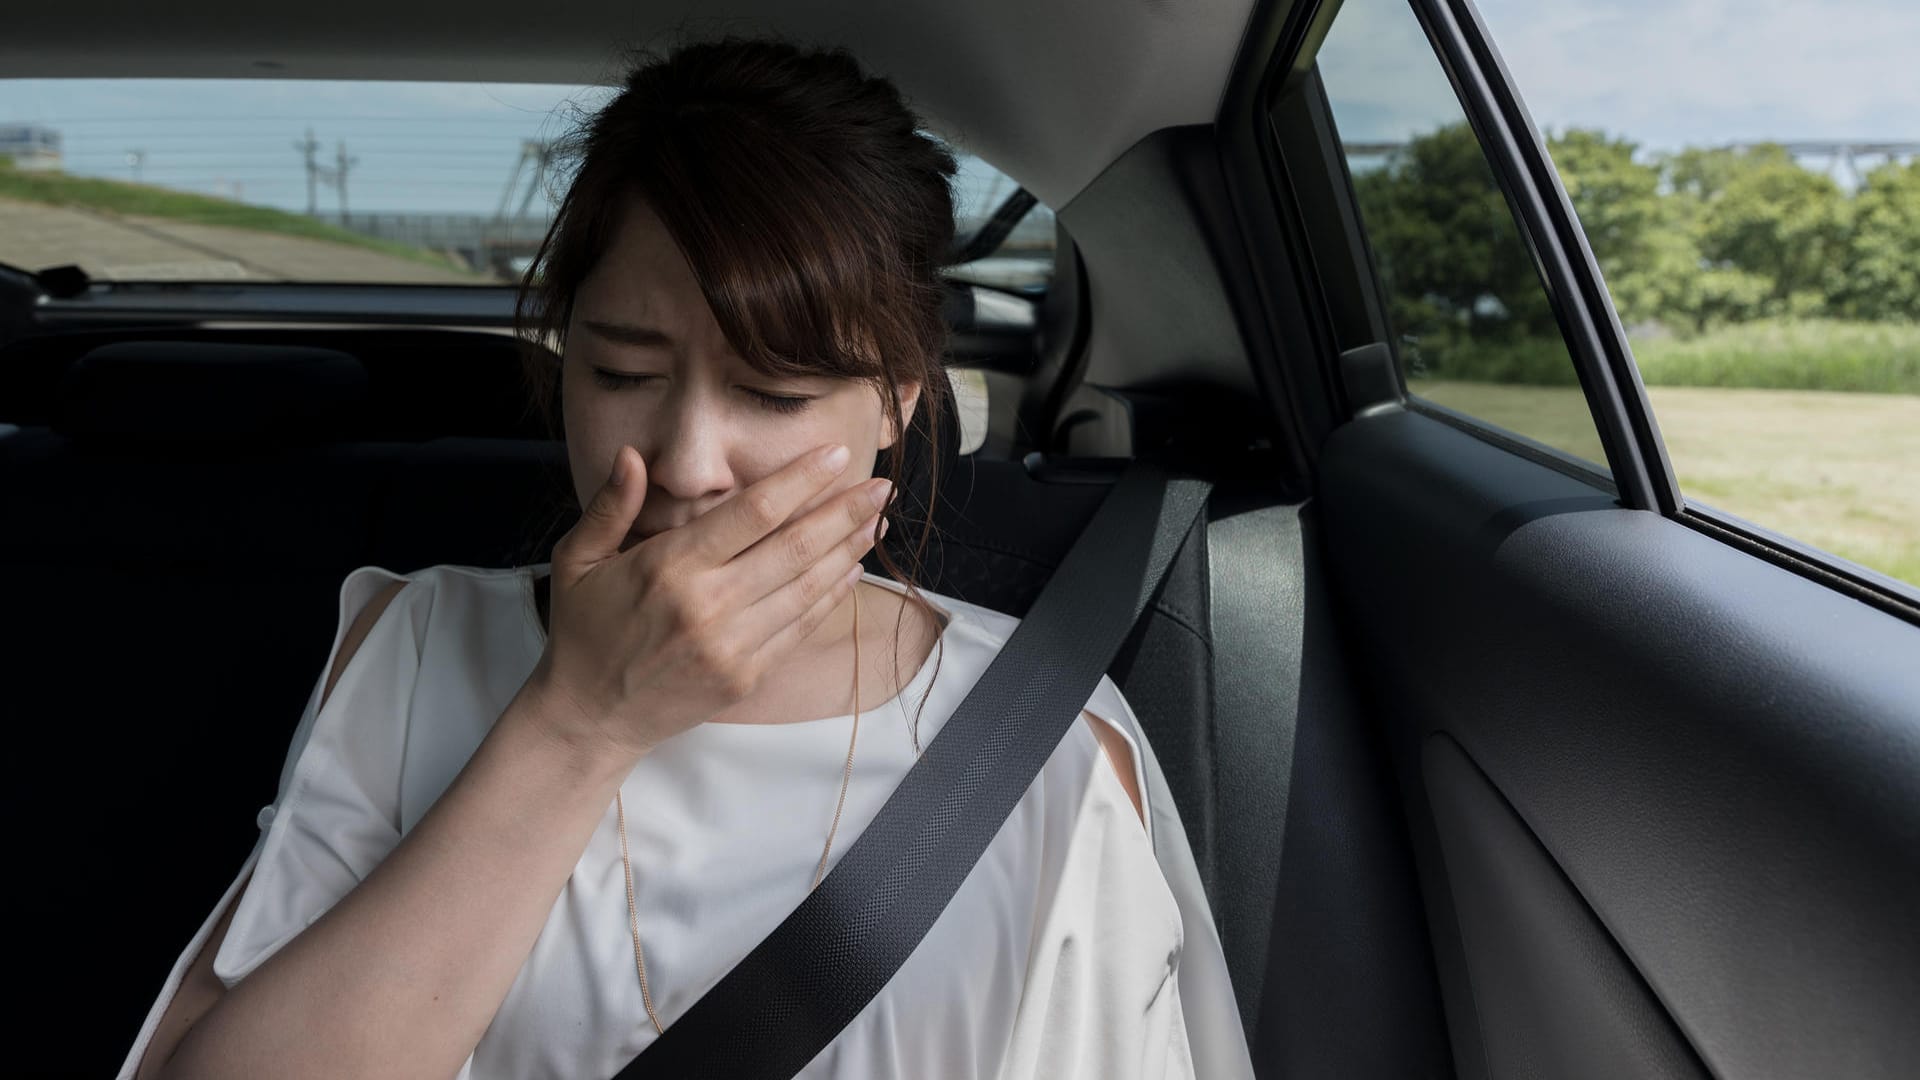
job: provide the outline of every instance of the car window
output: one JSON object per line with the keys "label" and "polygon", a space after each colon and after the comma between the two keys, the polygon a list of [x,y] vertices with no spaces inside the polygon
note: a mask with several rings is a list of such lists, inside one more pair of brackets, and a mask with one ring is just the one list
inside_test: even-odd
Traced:
{"label": "car window", "polygon": [[[1056,226],[1052,209],[1034,200],[990,253],[947,269],[949,278],[1032,296],[1044,293],[1053,273]],[[958,240],[964,244],[989,223],[991,219],[1022,190],[1018,183],[975,154],[958,153],[959,170],[954,188]]]}
{"label": "car window", "polygon": [[1399,364],[1410,394],[1552,448],[1598,471],[1607,458],[1537,268],[1476,136],[1421,27],[1404,0],[1346,0],[1315,58],[1351,178],[1359,218],[1371,249]]}
{"label": "car window", "polygon": [[960,430],[958,452],[962,454],[974,453],[984,445],[989,432],[989,383],[984,372],[978,369],[956,368],[950,372]]}
{"label": "car window", "polygon": [[[543,236],[566,175],[553,143],[608,95],[607,88],[553,85],[272,80],[0,80],[0,262],[32,271],[72,263],[102,281],[306,281],[465,285],[511,284],[523,272]],[[1044,292],[1054,264],[1052,211],[1036,204],[982,257],[951,271],[956,278],[1029,295]],[[979,157],[957,150],[956,232],[973,235],[1020,187]]]}
{"label": "car window", "polygon": [[1816,6],[1769,0],[1737,5],[1681,0],[1623,11],[1581,10],[1560,0],[1479,0],[1478,7],[1545,139],[1618,308],[1683,495],[1690,506],[1721,510],[1911,584],[1920,581],[1920,311],[1920,134],[1912,120],[1920,92],[1920,7],[1877,0],[1834,0]]}

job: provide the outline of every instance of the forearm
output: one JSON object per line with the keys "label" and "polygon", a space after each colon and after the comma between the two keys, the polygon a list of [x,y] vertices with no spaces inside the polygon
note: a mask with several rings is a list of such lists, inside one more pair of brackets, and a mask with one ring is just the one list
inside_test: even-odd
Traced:
{"label": "forearm", "polygon": [[515,699],[444,794],[363,882],[220,999],[185,1035],[162,1077],[417,1077],[453,1075],[484,1033],[529,953],[579,855],[634,762],[564,744],[541,719],[553,705],[530,682]]}

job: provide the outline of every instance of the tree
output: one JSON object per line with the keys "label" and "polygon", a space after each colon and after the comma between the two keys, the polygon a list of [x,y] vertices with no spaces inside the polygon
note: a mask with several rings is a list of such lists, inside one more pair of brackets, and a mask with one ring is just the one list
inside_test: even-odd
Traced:
{"label": "tree", "polygon": [[1659,192],[1661,173],[1656,166],[1635,161],[1636,144],[1595,130],[1574,128],[1548,140],[1549,152],[1624,321],[1630,325],[1666,319],[1685,299],[1686,287],[1699,267],[1698,249],[1678,226]]}
{"label": "tree", "polygon": [[1772,281],[1765,314],[1819,314],[1828,307],[1827,296],[1839,290],[1849,236],[1848,208],[1839,187],[1831,178],[1802,168],[1780,148],[1767,145],[1737,156],[1738,165],[1707,200],[1700,221],[1700,248],[1708,264],[1764,276]]}
{"label": "tree", "polygon": [[1849,316],[1870,319],[1920,320],[1920,159],[1905,164],[1889,163],[1870,172],[1855,196],[1847,255],[1836,303]]}
{"label": "tree", "polygon": [[1470,128],[1463,122],[1437,129],[1398,148],[1382,168],[1355,176],[1355,189],[1401,334],[1416,335],[1461,331],[1477,338],[1511,338],[1556,331],[1530,252],[1522,244],[1507,203]]}
{"label": "tree", "polygon": [[[1548,149],[1622,317],[1629,327],[1653,323],[1690,332],[1769,316],[1834,315],[1873,319],[1920,318],[1920,163],[1876,169],[1852,200],[1828,177],[1802,168],[1784,148],[1770,144],[1744,149],[1690,149],[1650,162],[1636,161],[1637,145],[1597,130],[1571,129],[1549,139]],[[1530,382],[1560,382],[1571,375],[1546,291],[1476,137],[1464,122],[1440,127],[1395,149],[1381,168],[1355,172],[1355,192],[1385,288],[1389,311],[1409,364],[1439,375]]]}
{"label": "tree", "polygon": [[1571,129],[1547,140],[1549,152],[1597,259],[1605,263],[1621,264],[1644,258],[1649,235],[1662,219],[1659,191],[1660,173],[1656,167],[1634,161],[1635,144],[1592,129]]}
{"label": "tree", "polygon": [[1828,297],[1839,287],[1847,250],[1849,209],[1843,193],[1831,178],[1803,169],[1784,148],[1774,143],[1742,148],[1686,149],[1663,160],[1676,222],[1696,238],[1706,274],[1719,283],[1704,290],[1713,302],[1691,313],[1700,322],[1789,314],[1818,314],[1829,310]]}

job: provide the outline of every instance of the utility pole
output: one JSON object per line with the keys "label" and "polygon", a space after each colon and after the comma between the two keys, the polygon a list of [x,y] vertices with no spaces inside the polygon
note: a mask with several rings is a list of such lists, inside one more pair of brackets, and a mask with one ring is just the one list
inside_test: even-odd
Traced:
{"label": "utility pole", "polygon": [[308,128],[304,139],[293,144],[295,149],[302,152],[307,178],[308,201],[306,211],[309,217],[317,215],[317,202],[316,193],[319,170],[315,155],[320,143],[315,139],[312,129]]}
{"label": "utility pole", "polygon": [[337,188],[342,226],[349,226],[347,182],[349,171],[358,161],[357,157],[349,157],[343,139],[337,143],[336,164],[332,172],[332,181]]}
{"label": "utility pole", "polygon": [[358,162],[358,158],[348,155],[344,139],[337,142],[333,166],[321,165],[316,157],[320,144],[309,127],[304,139],[294,143],[294,148],[302,153],[307,176],[308,192],[308,216],[317,216],[317,187],[322,184],[335,187],[338,198],[341,223],[344,227],[350,223],[347,184],[349,173]]}
{"label": "utility pole", "polygon": [[139,183],[142,177],[142,169],[146,155],[145,149],[129,149],[126,155],[127,162],[131,168],[133,181]]}

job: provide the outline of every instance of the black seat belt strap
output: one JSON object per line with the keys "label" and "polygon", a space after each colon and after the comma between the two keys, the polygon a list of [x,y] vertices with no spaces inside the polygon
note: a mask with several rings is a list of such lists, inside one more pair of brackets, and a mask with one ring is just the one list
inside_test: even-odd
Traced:
{"label": "black seat belt strap", "polygon": [[616,1075],[615,1079],[790,1080],[839,1034],[886,985],[929,930],[1074,722],[1162,581],[1207,500],[1208,485],[1136,461],[1122,474],[1012,635],[876,816],[814,891],[736,966]]}

